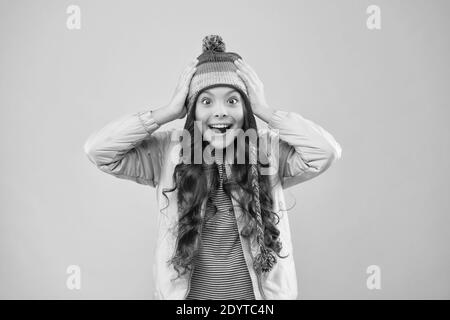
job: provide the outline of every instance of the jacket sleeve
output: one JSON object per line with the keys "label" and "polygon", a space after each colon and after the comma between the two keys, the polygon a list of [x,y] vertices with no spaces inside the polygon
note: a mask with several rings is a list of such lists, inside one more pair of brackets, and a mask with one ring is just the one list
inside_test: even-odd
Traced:
{"label": "jacket sleeve", "polygon": [[136,113],[130,114],[109,123],[98,131],[91,134],[88,138],[84,145],[84,151],[90,161],[94,164],[101,170],[118,178],[131,180],[141,184],[149,185],[155,187],[158,185],[162,165],[163,157],[170,140],[170,131],[155,132],[160,126],[152,117],[151,111],[142,111]]}
{"label": "jacket sleeve", "polygon": [[296,113],[277,110],[273,114],[268,124],[269,130],[274,131],[278,136],[279,140],[279,148],[275,150],[277,158],[279,159],[278,168],[283,187],[286,188],[295,185],[313,178],[324,172],[336,160],[341,158],[342,149],[331,134],[320,126]]}

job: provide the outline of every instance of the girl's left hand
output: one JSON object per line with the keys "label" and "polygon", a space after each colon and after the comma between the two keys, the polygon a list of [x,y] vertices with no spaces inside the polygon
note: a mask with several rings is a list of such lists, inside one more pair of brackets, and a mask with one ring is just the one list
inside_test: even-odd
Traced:
{"label": "girl's left hand", "polygon": [[256,73],[246,62],[241,59],[239,59],[234,61],[234,62],[238,69],[236,71],[237,73],[242,79],[246,85],[252,109],[255,115],[259,116],[261,112],[268,108],[264,92],[264,87],[262,82],[259,78]]}

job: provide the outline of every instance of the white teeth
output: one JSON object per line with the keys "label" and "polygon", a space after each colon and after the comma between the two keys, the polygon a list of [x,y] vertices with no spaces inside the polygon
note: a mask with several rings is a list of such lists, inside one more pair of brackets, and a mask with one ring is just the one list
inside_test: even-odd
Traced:
{"label": "white teeth", "polygon": [[218,129],[222,128],[226,128],[232,125],[220,124],[213,124],[215,125],[210,125],[210,127],[214,128],[218,128]]}

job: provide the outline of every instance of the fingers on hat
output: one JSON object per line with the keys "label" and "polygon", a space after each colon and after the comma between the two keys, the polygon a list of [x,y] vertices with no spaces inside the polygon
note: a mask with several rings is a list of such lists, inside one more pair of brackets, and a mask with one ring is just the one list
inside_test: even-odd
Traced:
{"label": "fingers on hat", "polygon": [[250,65],[246,64],[246,66],[251,74],[256,78],[258,78],[258,77],[255,71],[254,70]]}
{"label": "fingers on hat", "polygon": [[241,68],[246,71],[252,76],[257,78],[256,72],[254,70],[249,64],[245,62],[244,62],[241,58],[239,62],[238,60],[238,64],[240,67]]}
{"label": "fingers on hat", "polygon": [[190,65],[188,66],[187,66],[184,70],[182,74],[184,78],[188,77],[193,76],[191,75],[195,72],[196,68],[194,65]]}
{"label": "fingers on hat", "polygon": [[237,70],[238,75],[241,77],[247,86],[250,85],[254,86],[254,82],[249,75],[245,72],[243,72],[239,70]]}

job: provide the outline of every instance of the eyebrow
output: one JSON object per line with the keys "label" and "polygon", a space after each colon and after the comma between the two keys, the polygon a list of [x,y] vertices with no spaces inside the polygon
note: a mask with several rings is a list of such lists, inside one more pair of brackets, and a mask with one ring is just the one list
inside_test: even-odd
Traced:
{"label": "eyebrow", "polygon": [[[231,88],[228,92],[225,93],[228,94],[229,94],[233,92],[239,92],[235,89]],[[209,89],[208,89],[203,92],[204,93],[212,94]]]}

